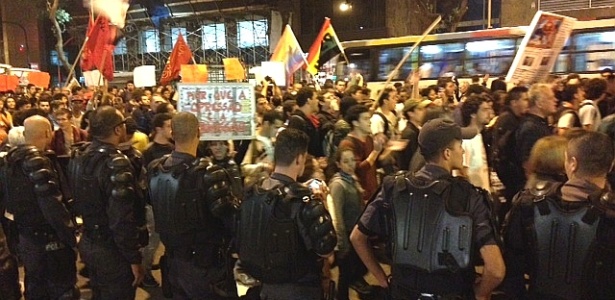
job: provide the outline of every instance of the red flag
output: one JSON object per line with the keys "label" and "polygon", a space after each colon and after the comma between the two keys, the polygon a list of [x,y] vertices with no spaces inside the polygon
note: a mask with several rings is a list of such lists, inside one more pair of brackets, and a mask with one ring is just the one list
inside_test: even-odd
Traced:
{"label": "red flag", "polygon": [[113,62],[113,53],[115,46],[115,41],[117,33],[115,26],[110,26],[109,21],[104,16],[98,16],[94,23],[90,22],[88,30],[88,40],[82,54],[81,66],[83,71],[89,71],[95,69],[99,70],[107,80],[113,80],[114,65]]}
{"label": "red flag", "polygon": [[192,54],[191,50],[180,33],[174,46],[167,63],[162,73],[160,81],[161,84],[166,84],[178,77],[181,69],[181,64],[188,64],[192,58]]}

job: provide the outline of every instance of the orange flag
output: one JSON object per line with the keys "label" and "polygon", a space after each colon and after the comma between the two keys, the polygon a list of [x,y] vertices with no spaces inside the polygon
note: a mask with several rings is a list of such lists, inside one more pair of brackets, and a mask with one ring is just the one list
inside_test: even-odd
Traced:
{"label": "orange flag", "polygon": [[226,80],[245,80],[246,78],[245,71],[241,63],[238,58],[225,58],[224,57],[223,62],[225,73]]}
{"label": "orange flag", "polygon": [[162,73],[160,81],[161,84],[166,84],[178,77],[181,69],[181,65],[187,64],[192,58],[192,54],[191,50],[181,34],[181,32],[178,37],[168,61]]}
{"label": "orange flag", "polygon": [[195,65],[181,65],[181,71],[182,83],[208,83],[208,75],[207,66],[203,64],[197,64]]}

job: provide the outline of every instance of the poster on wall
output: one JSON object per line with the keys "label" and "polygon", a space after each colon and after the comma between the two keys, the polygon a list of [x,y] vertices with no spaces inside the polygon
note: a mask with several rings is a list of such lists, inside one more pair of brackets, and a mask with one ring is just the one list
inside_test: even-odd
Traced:
{"label": "poster on wall", "polygon": [[522,83],[529,84],[543,81],[549,75],[555,64],[559,55],[571,33],[577,19],[556,14],[538,11],[534,17],[520,46],[506,77],[506,81],[516,83]]}
{"label": "poster on wall", "polygon": [[194,114],[198,118],[200,126],[200,139],[205,141],[220,140],[241,140],[252,139],[255,135],[256,124],[255,119],[255,110],[254,87],[249,83],[218,83],[186,84],[180,83],[177,88],[179,93],[179,98],[177,107],[179,112],[189,112]]}

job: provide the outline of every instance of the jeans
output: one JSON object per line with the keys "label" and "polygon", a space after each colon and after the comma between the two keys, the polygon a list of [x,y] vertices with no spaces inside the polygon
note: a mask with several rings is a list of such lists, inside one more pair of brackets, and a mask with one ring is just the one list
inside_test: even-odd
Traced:
{"label": "jeans", "polygon": [[90,283],[92,290],[92,300],[123,299],[135,299],[136,288],[132,286],[134,279],[130,264],[121,254],[112,241],[95,241],[84,235],[81,239],[78,246],[82,259],[89,269]]}

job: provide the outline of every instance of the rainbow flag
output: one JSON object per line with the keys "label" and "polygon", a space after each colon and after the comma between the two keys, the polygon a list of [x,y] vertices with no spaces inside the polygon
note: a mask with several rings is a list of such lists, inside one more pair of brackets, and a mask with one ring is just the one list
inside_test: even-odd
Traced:
{"label": "rainbow flag", "polygon": [[292,75],[294,72],[298,70],[307,63],[303,52],[300,45],[297,40],[290,26],[286,25],[282,35],[269,61],[283,62],[285,65],[286,72],[288,76]]}

